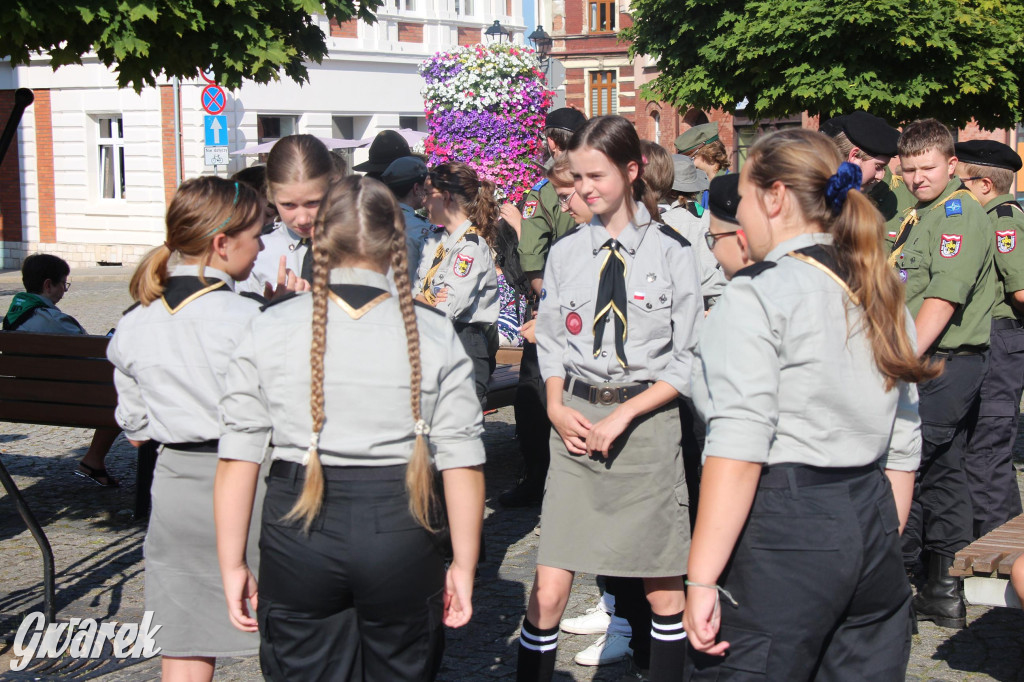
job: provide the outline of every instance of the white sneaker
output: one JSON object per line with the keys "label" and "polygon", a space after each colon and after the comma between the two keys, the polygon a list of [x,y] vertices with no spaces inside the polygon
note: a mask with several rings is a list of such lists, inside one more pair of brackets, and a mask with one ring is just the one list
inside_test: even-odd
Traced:
{"label": "white sneaker", "polygon": [[590,646],[577,654],[574,658],[575,663],[585,666],[597,666],[615,663],[624,660],[633,653],[628,644],[630,638],[614,634],[605,634]]}
{"label": "white sneaker", "polygon": [[611,615],[596,606],[587,610],[584,615],[572,618],[563,619],[560,623],[560,629],[568,633],[581,635],[602,634],[606,632],[611,622]]}

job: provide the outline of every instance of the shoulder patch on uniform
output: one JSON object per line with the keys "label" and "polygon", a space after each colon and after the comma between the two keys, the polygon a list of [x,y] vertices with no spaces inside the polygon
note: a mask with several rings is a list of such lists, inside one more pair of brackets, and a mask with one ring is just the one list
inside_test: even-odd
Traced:
{"label": "shoulder patch on uniform", "polygon": [[538,191],[542,189],[549,181],[547,178],[543,178],[532,187],[532,191]]}
{"label": "shoulder patch on uniform", "polygon": [[997,217],[1004,218],[1008,217],[1012,217],[1014,213],[1013,209],[1010,204],[1002,204],[997,206],[995,210]]}
{"label": "shoulder patch on uniform", "polygon": [[659,223],[658,226],[659,231],[663,234],[677,242],[684,247],[690,247],[691,243],[678,232],[671,227],[663,223]]}
{"label": "shoulder patch on uniform", "polygon": [[414,305],[418,307],[444,317],[446,316],[444,312],[428,304],[418,300],[414,300]]}
{"label": "shoulder patch on uniform", "polygon": [[958,255],[962,244],[962,235],[954,234],[942,234],[940,241],[940,253],[943,258],[952,258]]}
{"label": "shoulder patch on uniform", "polygon": [[123,311],[122,315],[125,315],[137,308],[141,305],[141,301],[137,301]]}
{"label": "shoulder patch on uniform", "polygon": [[464,235],[464,239],[469,242],[476,244],[480,243],[479,235],[474,233],[468,233]]}
{"label": "shoulder patch on uniform", "polygon": [[539,201],[535,200],[529,200],[524,203],[521,215],[524,220],[531,219],[536,213]]}
{"label": "shoulder patch on uniform", "polygon": [[1003,231],[999,230],[995,231],[998,252],[1003,254],[1012,252],[1015,248],[1016,231],[1013,229]]}
{"label": "shoulder patch on uniform", "polygon": [[279,298],[272,300],[261,307],[261,312],[266,310],[271,307],[279,304],[296,298],[299,296],[299,292],[294,292],[294,291],[284,295]]}
{"label": "shoulder patch on uniform", "polygon": [[963,209],[962,201],[959,199],[951,199],[946,201],[944,205],[946,218],[956,215],[962,215]]}
{"label": "shoulder patch on uniform", "polygon": [[761,261],[740,270],[735,273],[734,277],[744,276],[753,278],[767,270],[776,267],[777,263],[772,261]]}

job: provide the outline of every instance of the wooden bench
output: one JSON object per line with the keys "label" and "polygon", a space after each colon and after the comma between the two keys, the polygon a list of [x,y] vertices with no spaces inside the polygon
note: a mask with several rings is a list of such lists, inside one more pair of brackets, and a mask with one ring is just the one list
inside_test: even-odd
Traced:
{"label": "wooden bench", "polygon": [[1021,608],[1021,604],[1009,582],[1012,564],[1024,553],[1024,514],[1011,520],[957,552],[949,574],[964,577],[965,596],[971,604],[980,605],[1003,606]]}
{"label": "wooden bench", "polygon": [[498,351],[496,357],[496,368],[492,374],[488,385],[487,406],[488,411],[513,404],[519,380],[519,372],[522,355],[522,348],[501,347]]}
{"label": "wooden bench", "polygon": [[[41,334],[22,332],[0,332],[0,421],[6,422],[82,428],[118,428],[113,414],[118,399],[113,382],[114,368],[106,358],[107,336]],[[44,614],[49,623],[54,618],[54,574],[52,550],[44,533],[4,465],[0,460],[0,480],[42,551],[44,566]],[[135,519],[148,517],[151,485],[156,455],[156,446],[139,447],[135,507]]]}

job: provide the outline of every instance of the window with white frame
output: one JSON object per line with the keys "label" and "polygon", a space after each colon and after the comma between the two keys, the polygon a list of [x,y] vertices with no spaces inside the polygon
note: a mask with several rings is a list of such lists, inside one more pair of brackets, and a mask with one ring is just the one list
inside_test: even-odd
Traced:
{"label": "window with white frame", "polygon": [[416,0],[393,0],[393,5],[395,9],[400,11],[402,10],[411,12],[415,10]]}
{"label": "window with white frame", "polygon": [[102,198],[113,199],[124,199],[126,195],[126,183],[123,118],[119,115],[101,115],[96,118],[98,126],[98,180],[99,194]]}
{"label": "window with white frame", "polygon": [[474,13],[474,9],[473,0],[454,0],[455,4],[455,11],[457,15],[472,16]]}
{"label": "window with white frame", "polygon": [[258,140],[260,144],[270,141],[279,139],[283,137],[295,134],[297,129],[297,117],[293,116],[263,115],[257,115],[257,130]]}

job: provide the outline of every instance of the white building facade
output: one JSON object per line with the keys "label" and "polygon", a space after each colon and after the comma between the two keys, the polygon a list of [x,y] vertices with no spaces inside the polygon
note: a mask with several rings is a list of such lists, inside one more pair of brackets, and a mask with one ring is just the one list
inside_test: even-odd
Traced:
{"label": "white building facade", "polygon": [[[0,167],[0,268],[17,268],[26,255],[36,252],[56,253],[77,268],[102,264],[133,264],[164,239],[164,213],[180,180],[205,174],[227,175],[258,161],[256,156],[229,155],[227,166],[206,166],[207,121],[201,95],[208,84],[201,78],[177,82],[164,79],[138,93],[117,88],[115,74],[93,59],[85,58],[82,66],[65,66],[54,72],[43,59],[23,68],[0,62],[0,126],[7,120],[17,88],[32,89],[36,101],[25,110],[17,135]],[[340,24],[318,17],[330,52],[321,64],[309,64],[309,82],[301,85],[285,79],[268,85],[247,84],[225,94],[226,130],[216,132],[231,152],[292,133],[306,133],[328,138],[363,139],[389,127],[425,130],[419,62],[437,52],[484,41],[483,32],[496,20],[512,32],[514,42],[523,42],[523,0],[388,0],[374,25],[353,21]],[[365,160],[366,150],[354,150],[354,162]]]}

